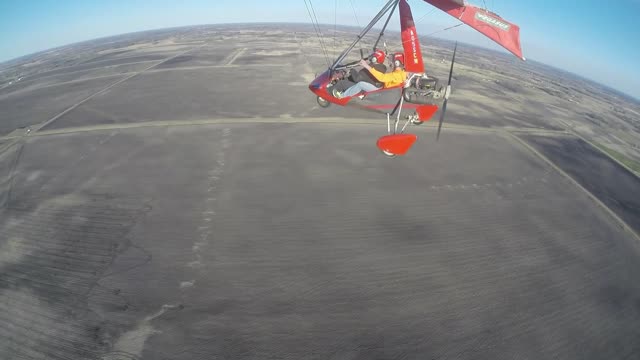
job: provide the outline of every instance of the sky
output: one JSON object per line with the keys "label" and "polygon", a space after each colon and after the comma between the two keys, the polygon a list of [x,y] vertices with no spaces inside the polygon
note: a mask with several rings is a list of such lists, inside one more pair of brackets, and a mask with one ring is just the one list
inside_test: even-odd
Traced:
{"label": "sky", "polygon": [[[39,51],[80,41],[137,31],[189,25],[246,22],[310,22],[304,0],[179,0],[115,0],[105,1],[83,0],[39,0],[25,1],[3,0],[0,4],[0,62]],[[593,0],[572,1],[552,0],[521,1],[505,0],[472,0],[472,4],[484,6],[520,27],[522,49],[526,58],[542,62],[590,78],[640,99],[640,0],[597,1]],[[325,24],[365,25],[384,4],[386,0],[315,0],[313,4],[318,20]],[[420,35],[425,35],[460,22],[421,0],[408,0]],[[495,49],[499,48],[490,41],[464,25],[453,29],[432,35]],[[399,28],[398,21],[389,23],[392,28]]]}

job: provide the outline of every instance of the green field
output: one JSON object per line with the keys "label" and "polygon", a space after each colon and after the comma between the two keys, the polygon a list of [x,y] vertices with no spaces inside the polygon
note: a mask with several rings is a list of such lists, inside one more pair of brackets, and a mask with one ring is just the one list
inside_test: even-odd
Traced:
{"label": "green field", "polygon": [[640,174],[640,162],[636,161],[617,151],[607,147],[599,143],[594,143],[598,148],[610,156],[622,163],[637,174]]}

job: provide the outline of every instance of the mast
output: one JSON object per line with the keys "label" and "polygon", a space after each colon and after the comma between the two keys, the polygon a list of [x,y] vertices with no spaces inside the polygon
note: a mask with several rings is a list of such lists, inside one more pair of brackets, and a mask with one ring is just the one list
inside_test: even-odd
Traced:
{"label": "mast", "polygon": [[417,32],[410,7],[406,0],[400,0],[400,8],[399,8],[401,28],[401,37],[405,61],[404,67],[407,72],[418,73],[424,73],[424,66],[423,59]]}

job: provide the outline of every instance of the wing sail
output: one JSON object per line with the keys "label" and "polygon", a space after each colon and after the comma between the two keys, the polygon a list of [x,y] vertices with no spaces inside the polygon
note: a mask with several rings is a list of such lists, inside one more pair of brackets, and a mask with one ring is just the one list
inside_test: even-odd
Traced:
{"label": "wing sail", "polygon": [[405,70],[409,72],[418,73],[424,73],[424,65],[418,37],[410,8],[406,0],[400,0],[399,5],[399,10],[401,26],[401,37],[403,46],[405,61]]}
{"label": "wing sail", "polygon": [[520,42],[520,31],[519,26],[508,21],[502,18],[496,14],[478,7],[468,4],[463,0],[423,0],[463,22],[494,41],[509,51],[520,59],[525,60],[522,54]]}

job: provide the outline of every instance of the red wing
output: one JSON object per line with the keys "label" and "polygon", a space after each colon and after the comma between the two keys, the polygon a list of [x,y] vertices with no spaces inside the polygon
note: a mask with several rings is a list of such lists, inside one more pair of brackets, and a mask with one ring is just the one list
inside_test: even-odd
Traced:
{"label": "red wing", "polygon": [[493,13],[469,4],[462,0],[423,0],[429,3],[463,22],[494,41],[512,53],[520,59],[525,60],[522,54],[520,42],[519,26],[508,21]]}

